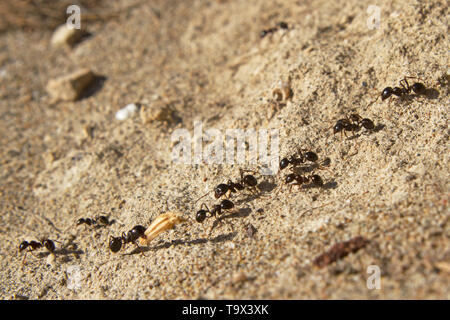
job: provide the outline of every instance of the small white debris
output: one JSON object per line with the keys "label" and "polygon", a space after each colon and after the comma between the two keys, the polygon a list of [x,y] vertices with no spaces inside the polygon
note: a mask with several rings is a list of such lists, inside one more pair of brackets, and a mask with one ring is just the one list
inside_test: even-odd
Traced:
{"label": "small white debris", "polygon": [[115,116],[117,120],[124,120],[130,117],[138,110],[138,106],[136,104],[132,103],[127,105],[123,108],[118,111],[117,111]]}
{"label": "small white debris", "polygon": [[51,39],[51,44],[53,47],[57,47],[66,45],[67,46],[71,46],[76,42],[82,37],[84,32],[82,30],[73,28],[68,28],[70,27],[66,24],[62,24],[64,25],[59,26],[54,32]]}

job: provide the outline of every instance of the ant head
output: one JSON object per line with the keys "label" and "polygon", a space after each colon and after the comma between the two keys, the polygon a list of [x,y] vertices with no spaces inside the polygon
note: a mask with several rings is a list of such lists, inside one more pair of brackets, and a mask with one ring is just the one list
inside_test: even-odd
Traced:
{"label": "ant head", "polygon": [[284,158],[280,161],[279,168],[280,166],[280,170],[284,169],[285,168],[289,165],[290,161],[286,158]]}
{"label": "ant head", "polygon": [[344,121],[341,119],[342,120],[338,120],[336,124],[333,127],[333,133],[336,134],[338,132],[342,131],[345,127]]}
{"label": "ant head", "polygon": [[29,244],[27,241],[22,241],[24,242],[20,243],[19,248],[19,252],[21,252],[27,248]]}
{"label": "ant head", "polygon": [[285,183],[290,183],[294,181],[296,177],[297,176],[293,173],[289,174],[285,177]]}
{"label": "ant head", "polygon": [[205,220],[207,216],[207,211],[202,209],[203,210],[199,210],[196,215],[196,220],[198,223],[202,223]]}
{"label": "ant head", "polygon": [[109,242],[109,246],[110,250],[114,253],[118,252],[120,250],[122,246],[122,238],[120,237],[114,237],[110,236]]}
{"label": "ant head", "polygon": [[381,98],[382,96],[382,100],[386,100],[388,98],[393,94],[393,90],[392,87],[387,87],[382,91]]}
{"label": "ant head", "polygon": [[226,194],[226,193],[229,189],[229,186],[226,184],[219,184],[214,190],[215,194],[215,198],[217,199]]}

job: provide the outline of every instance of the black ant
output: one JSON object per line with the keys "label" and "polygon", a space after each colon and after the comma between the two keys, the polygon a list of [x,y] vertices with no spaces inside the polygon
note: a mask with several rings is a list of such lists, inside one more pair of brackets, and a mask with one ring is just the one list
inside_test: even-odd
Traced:
{"label": "black ant", "polygon": [[[28,241],[24,241],[20,243],[19,248],[19,253],[28,248],[27,252],[33,253],[32,252],[43,247],[45,247],[49,252],[53,254],[55,250],[55,245],[53,240],[47,239],[43,239],[39,241],[37,241],[33,240],[29,242]],[[23,262],[25,262],[26,254],[25,255]]]}
{"label": "black ant", "polygon": [[342,135],[342,131],[346,136],[346,131],[357,131],[362,127],[368,130],[373,130],[375,127],[373,121],[367,118],[363,118],[357,114],[352,114],[346,118],[338,120],[334,126],[333,127],[333,133],[336,134],[337,132],[341,132],[341,137]]}
{"label": "black ant", "polygon": [[401,87],[387,87],[382,91],[381,96],[381,97],[383,101],[389,98],[393,95],[403,98],[410,94],[412,90],[415,94],[419,95],[422,95],[426,93],[426,88],[424,84],[423,83],[415,82],[411,87],[406,79],[409,78],[418,79],[415,77],[404,77],[403,79],[399,81],[399,83]]}
{"label": "black ant", "polygon": [[281,159],[279,166],[281,171],[289,165],[297,166],[306,162],[306,161],[315,162],[318,160],[318,156],[315,152],[309,151],[305,153],[302,153],[299,149],[299,156],[293,155],[291,157]]}
{"label": "black ant", "polygon": [[260,35],[261,37],[262,38],[266,36],[267,34],[272,33],[278,30],[278,28],[284,29],[288,29],[288,24],[285,22],[279,22],[277,25],[277,27],[271,28],[261,31]]}
{"label": "black ant", "polygon": [[[237,182],[233,182],[232,180],[228,180],[228,182],[217,185],[214,189],[214,195],[216,200],[225,195],[229,192],[229,194],[244,190],[246,187],[252,190],[256,187],[258,183],[256,178],[252,175],[244,175],[244,171],[252,172],[254,171],[240,169],[241,177]],[[204,197],[209,194],[209,192],[195,201],[196,202]]]}
{"label": "black ant", "polygon": [[292,186],[296,185],[300,185],[308,183],[312,183],[314,186],[318,187],[322,187],[323,185],[323,181],[321,177],[319,175],[315,174],[307,176],[298,174],[296,173],[289,173],[285,178],[285,184],[290,184],[290,191],[292,190]]}
{"label": "black ant", "polygon": [[103,216],[98,216],[95,218],[81,218],[77,220],[76,225],[78,226],[84,224],[85,224],[88,226],[93,226],[102,225],[107,226],[111,224],[111,223],[108,218],[109,217]]}
{"label": "black ant", "polygon": [[141,237],[145,238],[145,234],[146,228],[141,225],[137,225],[134,227],[129,231],[127,233],[123,232],[121,237],[116,237],[110,236],[109,242],[109,246],[110,250],[114,253],[118,252],[122,247],[122,245],[124,245],[128,243],[132,243],[134,244],[139,248],[140,248],[138,244],[135,242]]}
{"label": "black ant", "polygon": [[[197,213],[196,216],[196,220],[198,223],[202,223],[207,217],[207,213],[209,213],[211,218],[212,217],[219,216],[221,215],[223,210],[229,210],[234,208],[234,203],[229,200],[225,199],[223,200],[222,200],[220,204],[216,205],[213,206],[212,210],[209,209],[204,203],[202,204],[200,209]],[[205,207],[207,209],[206,210],[201,208]]]}

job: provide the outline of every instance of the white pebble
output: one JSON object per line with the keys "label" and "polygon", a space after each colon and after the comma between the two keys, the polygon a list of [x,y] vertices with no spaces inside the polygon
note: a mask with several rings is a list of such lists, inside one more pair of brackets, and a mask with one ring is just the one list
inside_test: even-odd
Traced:
{"label": "white pebble", "polygon": [[127,105],[123,108],[118,111],[117,112],[115,116],[117,120],[124,120],[130,117],[136,112],[138,108],[136,104],[132,103]]}

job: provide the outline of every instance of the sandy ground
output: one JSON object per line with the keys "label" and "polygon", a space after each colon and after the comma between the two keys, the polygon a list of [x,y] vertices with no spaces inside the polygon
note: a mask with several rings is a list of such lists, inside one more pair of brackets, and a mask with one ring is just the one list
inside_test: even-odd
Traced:
{"label": "sandy ground", "polygon": [[[446,299],[450,298],[449,159],[449,10],[447,1],[268,1],[260,0],[226,1],[159,1],[145,3],[106,21],[88,24],[91,36],[72,49],[52,49],[49,44],[52,33],[44,30],[8,32],[0,36],[0,196],[1,263],[0,274],[0,298],[5,299],[256,299]],[[193,220],[200,205],[193,201],[218,184],[239,177],[239,168],[254,169],[255,165],[188,165],[172,163],[172,132],[183,128],[192,133],[196,119],[207,129],[279,129],[281,156],[290,155],[299,147],[316,151],[321,161],[329,157],[328,170],[318,170],[327,188],[287,188],[275,194],[286,172],[273,177],[257,175],[261,191],[256,196],[244,191],[230,197],[237,207],[209,234],[213,218],[199,224]],[[109,235],[117,236],[138,224],[146,225],[159,214],[168,210],[181,212],[189,221],[151,241],[143,256],[130,245],[114,255],[107,249]],[[44,88],[49,80],[86,66],[106,78],[79,101],[53,103]],[[406,75],[418,76],[430,90],[427,96],[372,102],[386,86],[395,86]],[[115,120],[115,112],[133,101],[144,106],[169,106],[175,115],[168,121],[143,123],[138,113],[124,121]],[[314,267],[313,260],[336,244],[360,235],[371,242],[364,248],[322,268]],[[336,121],[353,112],[373,120],[378,130],[368,133],[363,129],[342,139],[330,129]],[[42,249],[26,256],[17,253],[19,242],[44,237],[57,240],[55,257]],[[108,227],[92,228],[73,225],[79,217],[92,217],[106,213],[114,223]],[[274,88],[290,78],[293,98],[277,105],[271,101]],[[375,265],[381,272],[381,290],[367,288],[368,266]],[[368,5],[377,5],[382,10],[379,29],[368,28]],[[290,26],[260,38],[260,31],[276,26],[282,20]],[[211,194],[203,200],[210,206],[218,202]],[[128,1],[116,1],[111,10],[126,5]]]}

